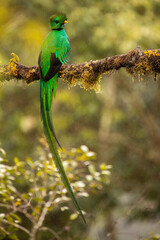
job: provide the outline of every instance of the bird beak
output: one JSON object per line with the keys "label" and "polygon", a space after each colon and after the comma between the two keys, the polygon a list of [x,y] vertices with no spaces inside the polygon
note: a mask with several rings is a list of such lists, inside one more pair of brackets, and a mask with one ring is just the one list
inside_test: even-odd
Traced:
{"label": "bird beak", "polygon": [[68,23],[66,19],[63,23],[65,24]]}

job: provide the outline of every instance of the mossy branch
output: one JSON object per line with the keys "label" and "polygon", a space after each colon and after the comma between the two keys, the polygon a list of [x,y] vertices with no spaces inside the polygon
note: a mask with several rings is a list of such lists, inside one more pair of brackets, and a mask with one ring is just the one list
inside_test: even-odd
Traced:
{"label": "mossy branch", "polygon": [[[127,72],[133,76],[141,76],[147,74],[155,74],[157,77],[160,73],[160,49],[143,51],[138,47],[136,49],[132,50],[125,54],[117,55],[98,60],[88,62],[79,64],[62,65],[59,73],[59,77],[63,79],[67,83],[71,86],[78,84],[86,89],[93,89],[97,91],[99,88],[99,82],[102,75],[114,70],[118,70],[122,68],[125,68]],[[17,55],[12,54],[13,58],[10,61],[9,65],[4,65],[0,66],[0,81],[6,80],[10,80],[14,78],[20,79],[24,79],[28,84],[37,80],[39,80],[39,72],[37,66],[26,66],[19,63],[19,59]]]}

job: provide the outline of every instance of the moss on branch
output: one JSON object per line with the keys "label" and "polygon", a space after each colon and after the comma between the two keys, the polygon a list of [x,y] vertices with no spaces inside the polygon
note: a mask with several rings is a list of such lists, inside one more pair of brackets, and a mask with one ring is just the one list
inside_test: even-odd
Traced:
{"label": "moss on branch", "polygon": [[[122,68],[125,68],[127,72],[133,76],[133,77],[137,75],[140,76],[148,74],[155,74],[157,77],[160,73],[160,49],[154,50],[141,51],[141,50],[138,46],[136,49],[132,50],[125,54],[118,55],[98,60],[88,62],[80,64],[62,65],[59,72],[59,77],[63,79],[67,83],[71,86],[78,84],[86,89],[93,89],[97,91],[99,90],[99,86],[100,78],[102,75],[114,70],[118,70]],[[19,63],[19,59],[17,55],[12,54],[13,58],[10,61],[9,65],[0,66],[0,81],[6,80],[10,80],[14,78],[20,79],[24,79],[28,84],[37,80],[39,80],[39,75],[38,66],[26,66]]]}

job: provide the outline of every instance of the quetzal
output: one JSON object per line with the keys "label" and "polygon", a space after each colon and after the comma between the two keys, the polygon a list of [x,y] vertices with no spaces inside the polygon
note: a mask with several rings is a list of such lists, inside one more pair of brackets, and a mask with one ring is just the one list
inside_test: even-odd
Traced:
{"label": "quetzal", "polygon": [[51,113],[52,97],[55,96],[57,85],[58,72],[62,64],[66,64],[69,58],[70,50],[70,46],[68,38],[66,33],[64,29],[65,24],[67,23],[67,19],[65,14],[58,14],[50,17],[50,24],[51,30],[47,36],[42,44],[41,50],[39,55],[38,66],[39,64],[40,82],[40,97],[41,113],[45,134],[47,138],[53,158],[55,162],[57,169],[58,169],[64,184],[68,192],[71,197],[76,208],[80,214],[85,223],[86,222],[83,214],[74,194],[71,186],[67,177],[62,163],[56,146],[56,141],[60,147],[61,147],[56,137],[52,123]]}

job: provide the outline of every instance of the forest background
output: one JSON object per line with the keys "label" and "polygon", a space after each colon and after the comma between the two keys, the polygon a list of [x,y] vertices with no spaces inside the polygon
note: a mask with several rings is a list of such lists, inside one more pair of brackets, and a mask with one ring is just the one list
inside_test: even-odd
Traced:
{"label": "forest background", "polygon": [[[160,239],[160,226],[159,222],[160,200],[160,114],[159,78],[154,82],[154,76],[135,76],[134,79],[124,71],[110,72],[101,79],[101,92],[86,91],[78,86],[70,88],[59,79],[56,97],[53,103],[53,120],[57,135],[62,145],[68,152],[64,158],[75,149],[81,152],[90,152],[84,156],[84,163],[95,151],[96,155],[90,174],[94,174],[94,167],[100,166],[101,170],[108,170],[106,180],[98,179],[94,191],[89,190],[93,186],[88,186],[87,191],[83,185],[83,191],[91,196],[81,200],[88,219],[88,225],[86,229],[80,219],[73,215],[74,208],[70,213],[58,212],[58,222],[54,221],[55,212],[53,208],[50,216],[45,224],[51,227],[53,222],[57,224],[56,231],[62,239],[87,239],[91,240],[104,239],[116,240],[135,239]],[[69,18],[66,30],[70,40],[71,52],[69,63],[79,63],[124,53],[139,46],[142,50],[159,48],[160,40],[160,0],[154,0],[132,0],[128,1],[120,0],[115,1],[105,0],[82,0],[78,1],[38,0],[8,0],[4,1],[0,0],[0,64],[8,64],[12,51],[18,55],[22,64],[29,65],[37,65],[38,56],[42,42],[49,30],[49,17],[56,12],[65,12]],[[8,160],[7,164],[12,166],[17,162],[36,161],[41,158],[44,153],[43,149],[48,152],[43,133],[39,107],[39,81],[28,86],[23,82],[11,81],[0,85],[0,139],[2,156],[6,150],[6,155],[1,157]],[[9,238],[4,235],[2,239],[12,239],[22,235],[21,230]],[[26,189],[27,184],[25,180],[19,191]],[[68,229],[68,218],[71,213],[70,224]],[[45,234],[48,239],[57,239]],[[82,185],[85,175],[79,181]],[[43,239],[44,235],[40,234],[38,239]],[[4,208],[0,210],[2,215]]]}

